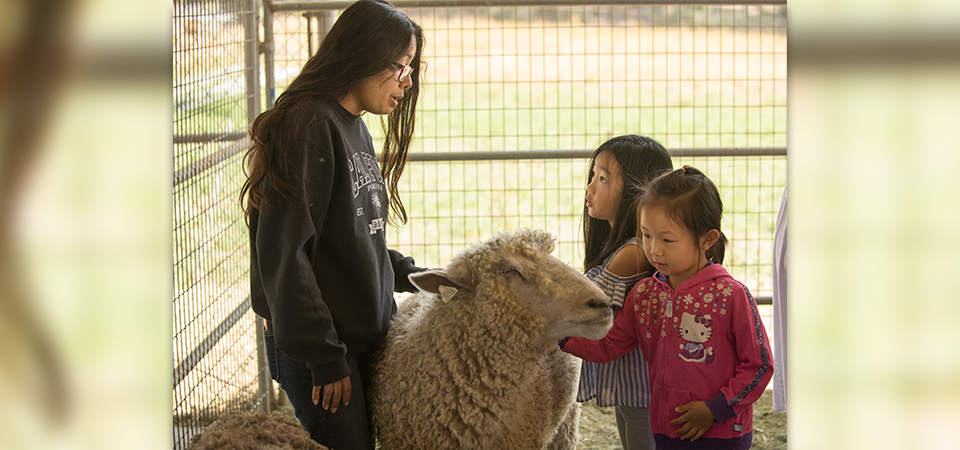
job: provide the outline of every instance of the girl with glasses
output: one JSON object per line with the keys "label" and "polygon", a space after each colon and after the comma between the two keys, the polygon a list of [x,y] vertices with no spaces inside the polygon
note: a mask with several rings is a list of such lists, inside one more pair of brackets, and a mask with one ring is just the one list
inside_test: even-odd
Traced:
{"label": "girl with glasses", "polygon": [[[299,420],[315,441],[332,448],[373,448],[366,398],[375,344],[385,334],[396,309],[393,291],[415,291],[406,276],[418,270],[412,259],[387,248],[386,222],[406,222],[406,213],[397,189],[414,131],[423,41],[422,28],[383,0],[360,0],[344,10],[317,50],[272,107],[258,116],[250,128],[251,146],[245,157],[249,174],[240,194],[248,222],[251,250],[251,299],[253,311],[265,319],[265,343],[272,376],[287,394]],[[382,167],[378,167],[373,141],[360,115],[366,112],[387,116],[386,139],[382,152]]]}

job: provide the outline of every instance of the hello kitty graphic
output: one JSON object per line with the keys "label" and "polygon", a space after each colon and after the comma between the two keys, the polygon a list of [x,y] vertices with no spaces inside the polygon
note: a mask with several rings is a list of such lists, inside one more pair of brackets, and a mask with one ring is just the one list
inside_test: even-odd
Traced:
{"label": "hello kitty graphic", "polygon": [[707,363],[712,363],[714,359],[713,347],[704,347],[703,343],[710,339],[712,335],[712,321],[710,315],[683,313],[679,327],[680,336],[687,342],[680,346],[681,351],[679,356],[684,360],[688,362]]}

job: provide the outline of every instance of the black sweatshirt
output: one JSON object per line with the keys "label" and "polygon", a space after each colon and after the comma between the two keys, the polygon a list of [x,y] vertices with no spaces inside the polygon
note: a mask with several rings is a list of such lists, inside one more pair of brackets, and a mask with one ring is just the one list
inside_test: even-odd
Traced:
{"label": "black sweatshirt", "polygon": [[[386,219],[389,213],[387,191],[378,167],[372,140],[363,121],[337,104],[331,104],[332,116],[307,132],[296,150],[302,159],[303,181],[308,197],[309,207],[291,205],[265,187],[270,203],[250,211],[251,269],[251,298],[253,311],[271,322],[278,349],[289,357],[306,363],[312,372],[313,386],[326,385],[350,375],[344,356],[367,353],[385,333],[396,310],[393,291],[415,291],[406,276],[419,270],[412,259],[386,247]],[[324,107],[316,99],[318,111]]]}

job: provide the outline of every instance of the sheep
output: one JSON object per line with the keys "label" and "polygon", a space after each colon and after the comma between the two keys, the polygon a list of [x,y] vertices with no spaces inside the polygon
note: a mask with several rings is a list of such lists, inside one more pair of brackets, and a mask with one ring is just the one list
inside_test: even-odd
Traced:
{"label": "sheep", "polygon": [[205,428],[203,432],[191,438],[190,450],[208,450],[221,449],[244,450],[328,450],[328,448],[312,440],[308,432],[295,420],[279,412],[270,414],[241,412],[225,414],[219,417],[217,421]]}
{"label": "sheep", "polygon": [[522,230],[512,233],[501,233],[458,254],[446,268],[411,274],[409,280],[422,291],[401,304],[385,340],[373,378],[372,403],[373,424],[382,449],[575,449],[578,439],[579,405],[575,400],[579,360],[558,350],[558,340],[569,335],[600,340],[613,325],[609,298],[589,279],[551,255],[555,238],[541,230]]}

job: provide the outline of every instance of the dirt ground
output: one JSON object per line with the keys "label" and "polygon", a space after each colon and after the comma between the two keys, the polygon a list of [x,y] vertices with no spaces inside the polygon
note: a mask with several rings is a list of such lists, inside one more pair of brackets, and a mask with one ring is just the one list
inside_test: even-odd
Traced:
{"label": "dirt ground", "polygon": [[[619,438],[613,408],[599,408],[592,401],[583,405],[580,423],[580,438],[578,450],[621,450]],[[768,389],[754,406],[754,429],[753,450],[787,450],[787,413],[772,411],[772,391]],[[294,418],[293,409],[283,395],[277,406],[278,410],[287,414]]]}
{"label": "dirt ground", "polygon": [[[617,450],[621,449],[613,408],[599,408],[592,401],[583,405],[580,423],[580,432],[581,436],[578,449],[583,450]],[[772,391],[768,389],[754,406],[754,432],[752,450],[787,450],[787,418],[786,413],[772,411]]]}

